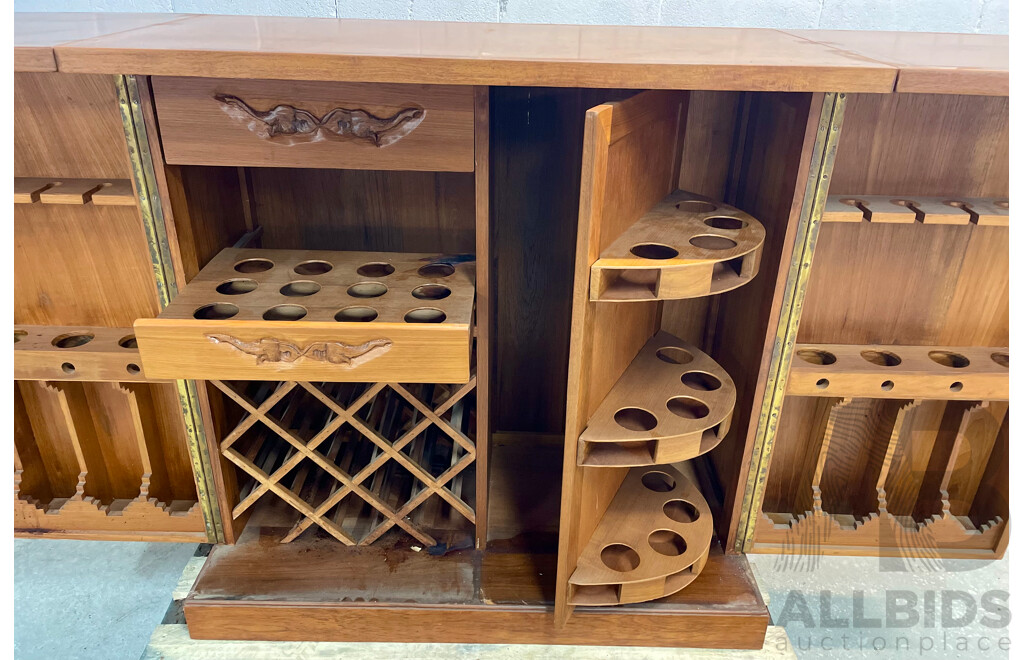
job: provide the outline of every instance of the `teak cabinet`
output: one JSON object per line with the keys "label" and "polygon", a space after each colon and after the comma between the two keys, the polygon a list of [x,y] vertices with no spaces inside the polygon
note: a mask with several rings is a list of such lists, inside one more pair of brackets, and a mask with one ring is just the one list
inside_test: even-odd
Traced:
{"label": "teak cabinet", "polygon": [[[999,557],[1008,535],[1008,105],[997,37],[969,49],[952,35],[907,36],[954,59],[934,70],[884,35],[397,23],[225,17],[19,15],[15,51],[15,534],[27,536],[216,542],[184,608],[195,638],[597,644],[761,648],[769,618],[743,552]],[[733,38],[747,59],[710,55],[698,45],[715,34]],[[585,45],[601,37],[607,62],[589,56]],[[626,46],[641,35],[666,44],[637,49]],[[471,52],[487,33],[493,56]],[[559,50],[572,32],[583,50]],[[416,55],[399,46],[416,35]]]}

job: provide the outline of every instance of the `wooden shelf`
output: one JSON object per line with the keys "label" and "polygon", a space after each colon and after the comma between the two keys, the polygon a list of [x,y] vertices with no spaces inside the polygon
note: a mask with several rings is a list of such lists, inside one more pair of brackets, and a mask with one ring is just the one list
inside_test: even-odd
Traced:
{"label": "wooden shelf", "polygon": [[862,222],[906,224],[918,222],[931,225],[966,225],[972,223],[981,226],[1009,226],[1009,200],[1005,198],[947,197],[931,197],[917,196],[899,197],[872,195],[829,195],[822,217],[822,222]]}
{"label": "wooden shelf", "polygon": [[[803,451],[814,456],[811,478],[799,480],[798,492],[791,495],[792,510],[778,510],[787,503],[776,498],[766,502],[755,531],[754,552],[850,554],[913,556],[934,553],[944,557],[995,558],[1005,550],[1008,514],[1006,453],[1008,449],[1007,403],[1002,401],[967,402],[963,401],[860,399],[811,399],[826,402],[827,423],[809,429],[804,438],[784,437],[783,442],[804,441]],[[801,503],[811,502],[811,510],[798,511]],[[792,429],[784,418],[779,428]],[[803,407],[790,408],[800,415]],[[778,488],[769,482],[769,491]]]}
{"label": "wooden shelf", "polygon": [[14,204],[40,203],[45,204],[80,205],[91,203],[98,206],[136,206],[136,200],[130,180],[80,179],[14,178]]}
{"label": "wooden shelf", "polygon": [[268,492],[299,514],[280,541],[291,542],[315,525],[346,545],[369,545],[395,526],[430,548],[440,543],[430,530],[463,530],[471,536],[477,515],[466,499],[474,500],[474,480],[465,475],[476,459],[476,445],[471,435],[472,396],[477,380],[461,385],[410,385],[248,381],[235,384],[219,381],[211,382],[246,413],[240,423],[220,441],[220,453],[238,467],[244,482],[231,515],[238,520]]}
{"label": "wooden shelf", "polygon": [[750,215],[724,203],[684,191],[676,191],[654,206],[604,250],[590,269],[590,299],[594,301],[634,301],[683,299],[717,294],[737,288],[748,282],[757,274],[765,235],[763,226]]}
{"label": "wooden shelf", "polygon": [[616,383],[591,417],[579,440],[578,463],[589,466],[642,466],[668,463],[691,459],[713,449],[727,435],[736,399],[736,388],[730,376],[712,359],[694,346],[661,330],[647,342]]}
{"label": "wooden shelf", "polygon": [[635,468],[629,471],[581,555],[570,579],[570,604],[585,606],[621,605],[657,599],[684,589],[701,573],[707,559],[713,536],[712,512],[694,482],[674,467],[665,465],[652,468]]}
{"label": "wooden shelf", "polygon": [[138,350],[133,329],[79,326],[16,326],[14,330],[14,380],[125,382],[148,382]]}
{"label": "wooden shelf", "polygon": [[231,248],[221,251],[155,319],[140,319],[134,323],[142,358],[150,375],[166,378],[327,381],[332,382],[469,382],[474,296],[473,264],[447,265],[426,254],[244,249]]}
{"label": "wooden shelf", "polygon": [[924,346],[812,344],[797,344],[788,380],[787,391],[789,395],[836,397],[865,397],[899,399],[934,398],[948,400],[1008,400],[1009,353],[1007,348]]}
{"label": "wooden shelf", "polygon": [[162,426],[159,419],[167,413],[167,405],[176,405],[176,393],[170,384],[68,383],[22,380],[15,387],[15,531],[17,535],[148,540],[205,541],[205,524],[192,481],[182,484],[181,470],[190,471],[186,455],[173,444],[183,442],[173,425]]}
{"label": "wooden shelf", "polygon": [[289,544],[275,543],[288,527],[287,507],[261,501],[236,545],[215,546],[184,606],[193,639],[379,641],[397,638],[450,643],[513,643],[761,648],[768,614],[747,563],[742,555],[724,555],[717,545],[712,546],[701,574],[685,589],[657,601],[619,606],[583,608],[563,627],[555,626],[553,614],[556,556],[551,547],[533,536],[488,544],[490,550],[461,549],[437,556],[410,548],[416,541],[392,529],[371,547],[351,547],[336,542],[326,534],[306,535]]}

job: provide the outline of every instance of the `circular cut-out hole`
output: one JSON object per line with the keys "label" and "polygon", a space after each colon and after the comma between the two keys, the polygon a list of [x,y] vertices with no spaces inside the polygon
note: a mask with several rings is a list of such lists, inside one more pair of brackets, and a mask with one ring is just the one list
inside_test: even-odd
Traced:
{"label": "circular cut-out hole", "polygon": [[690,362],[694,359],[691,353],[682,348],[676,347],[663,347],[656,352],[657,357],[662,361],[673,364],[686,364]]}
{"label": "circular cut-out hole", "polygon": [[320,260],[311,260],[295,265],[294,272],[301,275],[312,276],[325,274],[333,269],[333,265],[328,262]]}
{"label": "circular cut-out hole", "polygon": [[692,371],[684,374],[681,378],[682,384],[692,389],[704,391],[713,391],[719,389],[722,384],[720,380],[714,376],[704,372]]}
{"label": "circular cut-out hole", "polygon": [[841,198],[839,203],[853,207],[858,207],[864,203],[862,200],[855,198]]}
{"label": "circular cut-out hole", "polygon": [[446,315],[442,310],[434,308],[418,308],[410,311],[403,317],[406,323],[441,323],[446,319]]}
{"label": "circular cut-out hole", "polygon": [[19,330],[14,330],[14,342],[17,343],[27,335],[27,331]]}
{"label": "circular cut-out hole", "polygon": [[686,419],[701,419],[707,416],[710,411],[707,405],[700,401],[694,398],[685,396],[677,396],[668,400],[667,405],[668,410],[679,417]]}
{"label": "circular cut-out hole", "polygon": [[137,349],[138,345],[137,340],[135,335],[128,335],[118,340],[118,345],[123,348],[128,349]]}
{"label": "circular cut-out hole", "polygon": [[321,287],[318,283],[310,281],[295,281],[285,285],[280,289],[280,293],[286,296],[293,297],[297,297],[313,295],[321,290]]}
{"label": "circular cut-out hole", "polygon": [[684,500],[670,500],[663,506],[663,511],[667,517],[674,521],[682,523],[691,523],[697,521],[700,515],[699,512],[693,504]]}
{"label": "circular cut-out hole", "polygon": [[1009,368],[1009,356],[1007,353],[997,352],[991,354],[991,359],[1002,367]]}
{"label": "circular cut-out hole", "polygon": [[653,492],[668,492],[674,489],[676,484],[673,478],[666,473],[658,471],[651,471],[644,474],[641,479],[642,485]]}
{"label": "circular cut-out hole", "polygon": [[220,283],[216,288],[217,292],[224,295],[238,295],[248,293],[254,290],[258,287],[258,283],[254,280],[250,279],[233,279]]}
{"label": "circular cut-out hole", "polygon": [[722,216],[716,216],[704,219],[704,224],[711,227],[724,230],[739,230],[744,228],[747,223],[737,218]]}
{"label": "circular cut-out hole", "polygon": [[1009,206],[1009,200],[999,200],[994,202],[993,201],[994,206],[1001,209],[1008,210]]}
{"label": "circular cut-out hole", "polygon": [[377,318],[378,312],[373,308],[362,306],[352,306],[340,310],[335,316],[335,320],[341,322],[370,322]]}
{"label": "circular cut-out hole", "polygon": [[894,382],[890,380],[885,380],[881,385],[881,389],[885,391],[891,391],[894,387]]}
{"label": "circular cut-out hole", "polygon": [[272,307],[264,312],[263,319],[270,321],[294,321],[300,319],[307,315],[307,310],[303,306],[288,304],[283,304]]}
{"label": "circular cut-out hole", "polygon": [[72,348],[84,345],[93,340],[94,335],[90,333],[71,333],[58,336],[52,340],[52,345],[59,348],[65,349]]}
{"label": "circular cut-out hole", "polygon": [[952,383],[949,388],[951,392],[960,392],[963,388],[963,383],[958,381]]}
{"label": "circular cut-out hole", "polygon": [[141,373],[141,369],[138,364],[130,363],[126,367],[126,371],[131,375],[138,375]]}
{"label": "circular cut-out hole", "polygon": [[830,384],[829,380],[825,378],[821,378],[816,382],[816,386],[820,389],[827,389]]}
{"label": "circular cut-out hole", "polygon": [[689,243],[695,247],[710,250],[725,250],[733,248],[737,246],[736,242],[730,239],[724,237],[711,235],[699,235],[691,238]]}
{"label": "circular cut-out hole", "polygon": [[360,275],[366,277],[385,277],[395,272],[394,266],[390,264],[382,262],[375,262],[365,264],[359,267],[356,272]]}
{"label": "circular cut-out hole", "polygon": [[964,355],[949,351],[932,351],[927,355],[935,362],[943,366],[954,368],[964,368],[970,365],[970,360]]}
{"label": "circular cut-out hole", "polygon": [[238,314],[239,309],[236,305],[228,303],[214,303],[199,307],[193,314],[194,318],[205,320],[220,320],[230,318]]}
{"label": "circular cut-out hole", "polygon": [[264,272],[274,267],[274,262],[266,259],[258,258],[252,258],[236,263],[234,267],[235,271],[243,273],[253,273]]}
{"label": "circular cut-out hole", "polygon": [[648,539],[648,543],[653,550],[661,555],[670,556],[678,556],[683,554],[686,550],[686,543],[682,536],[675,532],[670,530],[656,530],[649,535]]}
{"label": "circular cut-out hole", "polygon": [[446,286],[439,284],[426,284],[414,288],[412,292],[413,297],[420,299],[438,300],[443,299],[451,295],[451,290]]}
{"label": "circular cut-out hole", "polygon": [[640,558],[638,553],[634,549],[627,545],[623,544],[611,544],[602,549],[601,554],[601,560],[609,569],[621,572],[627,572],[636,569],[640,563]]}
{"label": "circular cut-out hole", "polygon": [[889,367],[896,366],[902,363],[902,359],[894,353],[888,351],[874,350],[865,350],[861,352],[861,357],[867,361],[878,366]]}
{"label": "circular cut-out hole", "polygon": [[640,408],[629,407],[618,410],[613,417],[615,421],[619,426],[632,431],[649,431],[656,427],[657,423],[657,418],[651,413]]}
{"label": "circular cut-out hole", "polygon": [[417,270],[418,274],[423,277],[447,277],[453,274],[455,271],[454,267],[445,263],[433,263],[422,266]]}
{"label": "circular cut-out hole", "polygon": [[643,259],[662,260],[671,259],[677,257],[679,253],[677,250],[669,246],[652,243],[634,245],[630,250],[632,254]]}
{"label": "circular cut-out hole", "polygon": [[891,199],[890,202],[895,205],[904,207],[908,207],[919,204],[915,200],[901,199]]}
{"label": "circular cut-out hole", "polygon": [[835,363],[836,359],[835,355],[827,351],[816,349],[801,349],[797,351],[797,356],[806,362],[811,364],[822,365],[830,365]]}
{"label": "circular cut-out hole", "polygon": [[718,207],[712,203],[700,200],[685,200],[677,203],[676,208],[682,211],[697,213],[709,213],[715,211]]}
{"label": "circular cut-out hole", "polygon": [[382,283],[376,282],[362,282],[350,286],[347,292],[349,296],[360,298],[369,298],[378,297],[387,293],[388,287]]}
{"label": "circular cut-out hole", "polygon": [[966,210],[967,209],[971,208],[971,205],[965,202],[958,200],[944,200],[942,203],[949,206]]}
{"label": "circular cut-out hole", "polygon": [[71,375],[75,374],[76,370],[75,366],[71,363],[67,362],[63,362],[61,366],[62,371],[66,374]]}

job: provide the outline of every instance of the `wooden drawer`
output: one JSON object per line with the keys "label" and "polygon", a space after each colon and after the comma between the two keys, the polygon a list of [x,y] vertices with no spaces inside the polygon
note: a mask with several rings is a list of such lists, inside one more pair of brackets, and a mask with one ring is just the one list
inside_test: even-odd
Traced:
{"label": "wooden drawer", "polygon": [[165,157],[170,164],[437,171],[472,171],[474,167],[474,89],[470,86],[443,86],[156,77],[152,79]]}
{"label": "wooden drawer", "polygon": [[433,264],[431,255],[417,254],[247,249],[228,248],[217,255],[156,319],[138,319],[135,324],[137,342],[147,375],[152,378],[223,380],[285,380],[342,382],[397,382],[464,383],[470,380],[471,328],[475,291],[471,265]]}

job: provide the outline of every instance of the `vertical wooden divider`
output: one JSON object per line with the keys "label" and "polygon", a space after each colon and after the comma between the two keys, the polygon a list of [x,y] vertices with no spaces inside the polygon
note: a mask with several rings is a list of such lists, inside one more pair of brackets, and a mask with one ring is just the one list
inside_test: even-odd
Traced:
{"label": "vertical wooden divider", "polygon": [[811,481],[811,485],[813,504],[813,511],[815,515],[823,515],[821,484],[825,463],[828,458],[829,450],[832,440],[838,411],[851,403],[853,399],[834,399],[829,412],[818,454],[817,460]]}
{"label": "vertical wooden divider", "polygon": [[144,385],[122,383],[118,386],[126,395],[132,418],[134,439],[140,455],[141,471],[140,491],[137,500],[144,502],[153,497],[168,505],[173,498],[170,493],[166,467],[160,446],[160,437],[156,427],[150,390]]}
{"label": "vertical wooden divider", "polygon": [[961,422],[954,447],[947,466],[941,489],[948,504],[944,509],[954,516],[965,516],[969,513],[985,472],[994,446],[1009,405],[1007,401],[986,401],[966,411]]}
{"label": "vertical wooden divider", "polygon": [[[876,483],[876,489],[878,501],[878,514],[889,513],[886,489],[886,483],[890,474],[894,461],[900,466],[915,462],[915,457],[912,445],[911,432],[914,423],[907,424],[908,418],[912,421],[916,413],[920,412],[923,401],[919,400],[914,400],[903,405],[898,409],[895,422],[889,435],[889,439]],[[925,462],[931,451],[924,453]],[[901,485],[906,482],[902,481],[896,482]]]}
{"label": "vertical wooden divider", "polygon": [[490,381],[492,369],[492,357],[491,331],[493,316],[491,296],[491,276],[489,176],[489,87],[479,85],[475,90],[474,114],[475,118],[475,229],[476,251],[476,441],[475,473],[476,477],[475,500],[475,532],[477,549],[485,549],[487,540],[489,464],[488,453],[491,432],[490,413]]}
{"label": "vertical wooden divider", "polygon": [[[55,425],[62,424],[63,434],[69,442],[74,454],[79,471],[75,494],[69,499],[78,501],[83,499],[89,484],[88,478],[89,465],[79,437],[72,406],[69,400],[66,388],[70,385],[79,385],[75,383],[65,383],[39,382],[38,385],[44,390],[54,393],[61,415],[55,419],[51,420]],[[105,472],[101,456],[98,461],[94,460],[96,472],[105,477]],[[102,483],[104,479],[97,479]],[[33,414],[33,419],[37,418]]]}
{"label": "vertical wooden divider", "polygon": [[[114,500],[135,500],[138,496],[142,471],[142,454],[135,438],[135,426],[128,392],[115,382],[91,382],[82,384],[83,400],[74,402],[72,409],[77,409],[76,418],[78,433],[87,462],[90,466],[90,476],[87,480],[87,491],[96,491],[100,486],[99,482],[88,483],[96,473],[93,467],[97,461],[102,462],[106,494],[100,499],[104,505]],[[88,408],[88,417],[82,411]]]}
{"label": "vertical wooden divider", "polygon": [[583,467],[577,466],[577,442],[589,418],[646,341],[658,330],[661,320],[661,305],[656,302],[627,303],[596,303],[589,300],[590,268],[602,251],[641,216],[675,188],[678,181],[683,122],[688,94],[679,92],[648,91],[621,102],[600,105],[586,112],[578,231],[574,277],[558,557],[555,605],[555,625],[564,626],[574,608],[568,603],[569,581],[580,555],[626,475],[627,469]]}

